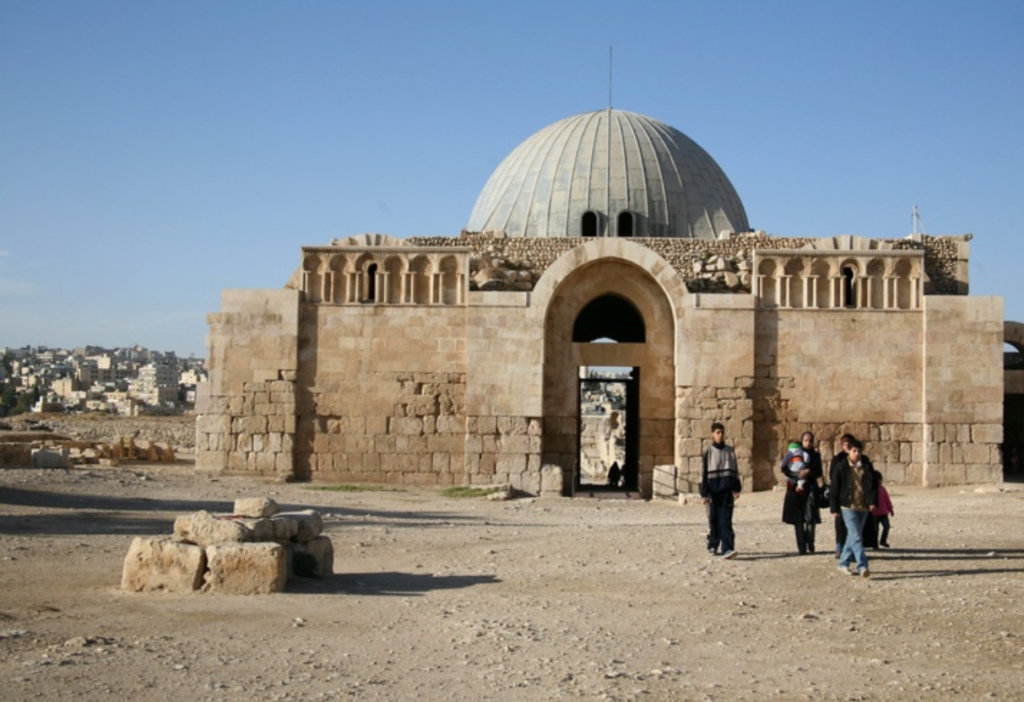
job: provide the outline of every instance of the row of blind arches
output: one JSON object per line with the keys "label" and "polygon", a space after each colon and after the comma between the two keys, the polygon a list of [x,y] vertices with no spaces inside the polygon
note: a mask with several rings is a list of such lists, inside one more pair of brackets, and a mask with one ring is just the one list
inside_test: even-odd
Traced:
{"label": "row of blind arches", "polygon": [[357,257],[334,255],[325,258],[310,256],[304,261],[302,277],[302,291],[307,302],[342,304],[395,304],[456,305],[465,303],[466,276],[461,258],[454,256],[442,256],[418,255],[411,257],[393,254],[364,254]]}
{"label": "row of blind arches", "polygon": [[827,309],[831,308],[893,310],[914,310],[922,308],[923,274],[920,259],[898,258],[835,261],[821,258],[807,259],[797,257],[780,259],[768,258],[758,262],[755,289],[761,307],[766,307]]}

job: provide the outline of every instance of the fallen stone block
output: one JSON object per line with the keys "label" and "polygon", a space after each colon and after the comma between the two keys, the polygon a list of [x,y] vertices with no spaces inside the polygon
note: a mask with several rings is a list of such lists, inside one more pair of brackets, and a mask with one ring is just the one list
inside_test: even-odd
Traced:
{"label": "fallen stone block", "polygon": [[280,508],[274,500],[264,497],[258,497],[254,498],[244,498],[235,500],[233,510],[234,514],[245,517],[258,518],[270,517],[281,512]]}
{"label": "fallen stone block", "polygon": [[154,445],[158,462],[173,463],[176,461],[176,455],[172,446],[165,442],[155,442]]}
{"label": "fallen stone block", "polygon": [[288,566],[288,571],[290,575],[302,577],[324,577],[333,574],[333,564],[334,554],[332,541],[329,537],[322,535],[307,543],[292,543],[287,546]]}
{"label": "fallen stone block", "polygon": [[152,442],[145,440],[135,440],[135,455],[136,459],[154,462],[157,460],[157,452]]}
{"label": "fallen stone block", "polygon": [[35,468],[71,468],[70,454],[67,449],[59,448],[39,448],[33,450],[31,455],[32,459],[32,466]]}
{"label": "fallen stone block", "polygon": [[270,518],[252,519],[241,519],[237,521],[252,531],[251,541],[257,542],[270,541],[286,544],[293,540],[299,532],[299,525],[296,520],[285,518],[279,518],[275,517]]}
{"label": "fallen stone block", "polygon": [[284,547],[275,543],[221,543],[206,547],[207,571],[202,591],[207,592],[244,595],[265,594],[283,591],[287,580],[286,556]]}
{"label": "fallen stone block", "polygon": [[274,521],[283,520],[289,520],[294,522],[297,526],[297,532],[292,538],[293,541],[301,543],[308,543],[321,534],[323,526],[321,516],[316,510],[303,510],[295,512],[281,512],[274,516]]}
{"label": "fallen stone block", "polygon": [[174,524],[174,539],[202,546],[209,546],[213,544],[247,542],[252,541],[252,531],[243,524],[236,520],[219,518],[206,511],[201,511],[188,515],[183,515],[176,518]]}
{"label": "fallen stone block", "polygon": [[175,541],[167,537],[135,537],[125,558],[121,585],[122,589],[135,592],[148,591],[189,592],[197,589],[202,585],[206,562],[205,551],[199,546]]}
{"label": "fallen stone block", "polygon": [[271,518],[263,518],[261,519],[242,519],[236,520],[252,532],[249,540],[255,542],[275,542],[283,544],[289,543],[298,534],[299,526],[296,520]]}

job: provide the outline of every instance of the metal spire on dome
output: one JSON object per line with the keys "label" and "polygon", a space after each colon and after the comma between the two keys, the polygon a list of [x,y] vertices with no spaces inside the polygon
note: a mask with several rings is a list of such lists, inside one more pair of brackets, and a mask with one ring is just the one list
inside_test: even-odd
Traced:
{"label": "metal spire on dome", "polygon": [[613,47],[609,46],[609,62],[608,85],[608,110],[611,111],[613,106],[612,96],[613,78]]}

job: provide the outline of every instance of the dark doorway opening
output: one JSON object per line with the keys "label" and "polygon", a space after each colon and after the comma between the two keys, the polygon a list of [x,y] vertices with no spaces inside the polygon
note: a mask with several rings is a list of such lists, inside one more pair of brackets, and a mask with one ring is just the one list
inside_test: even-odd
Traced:
{"label": "dark doorway opening", "polygon": [[574,478],[574,495],[582,497],[616,497],[639,498],[639,368],[601,367],[584,367],[580,368],[577,394],[578,406],[577,456]]}

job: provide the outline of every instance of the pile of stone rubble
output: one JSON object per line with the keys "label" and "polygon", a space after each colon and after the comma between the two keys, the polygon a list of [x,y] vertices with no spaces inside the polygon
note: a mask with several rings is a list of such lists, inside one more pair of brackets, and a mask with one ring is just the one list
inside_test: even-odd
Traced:
{"label": "pile of stone rubble", "polygon": [[264,594],[283,591],[289,577],[323,577],[333,573],[333,546],[329,537],[322,535],[322,518],[315,510],[282,512],[273,500],[266,498],[236,499],[232,514],[215,514],[205,511],[180,516],[175,520],[173,537],[135,537],[125,558],[121,588],[131,591],[209,592],[231,594]]}

